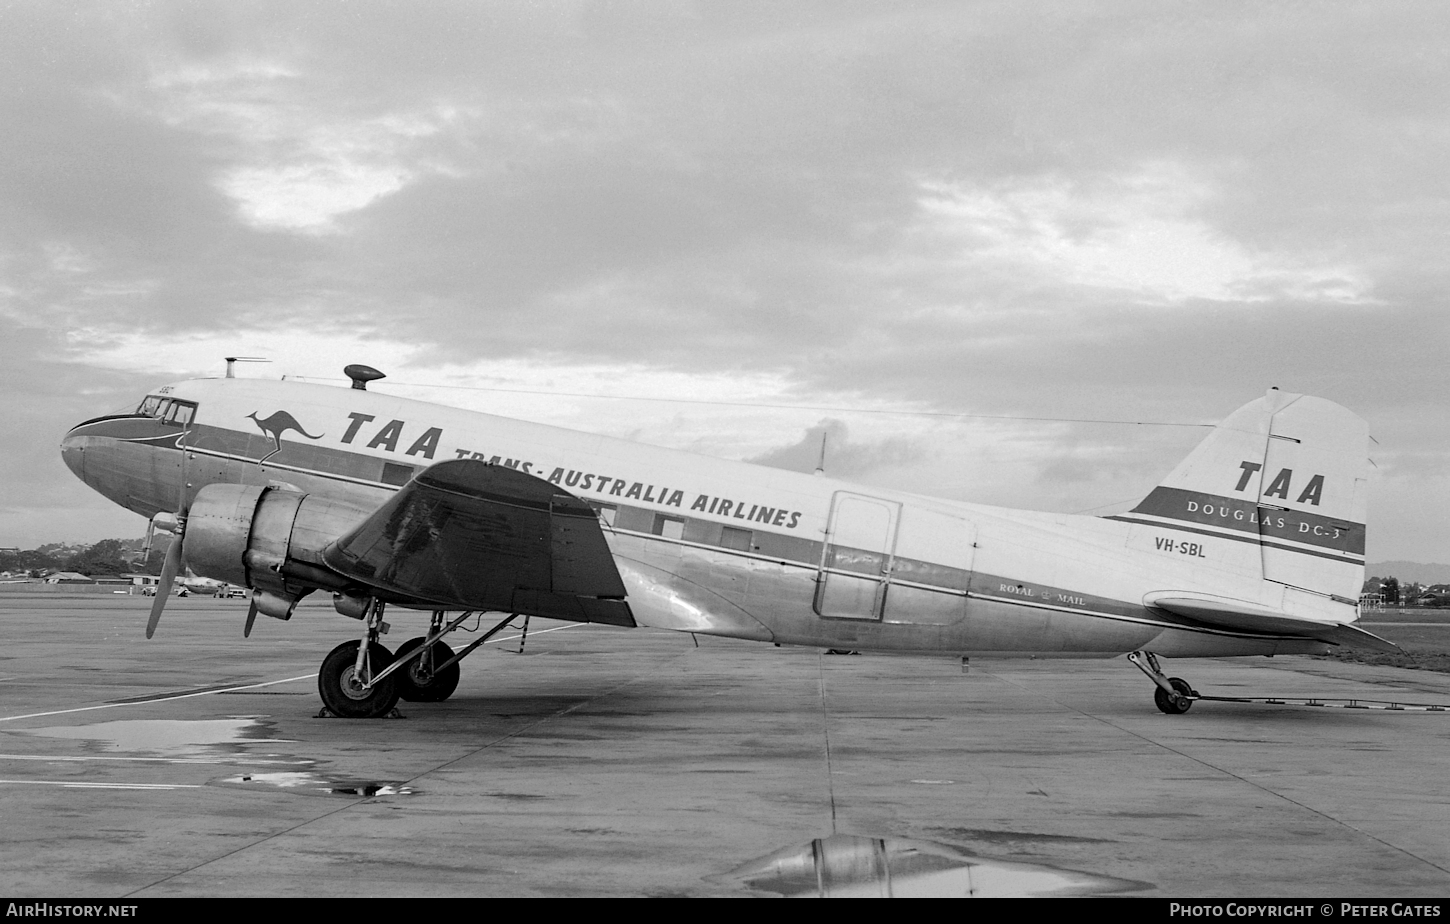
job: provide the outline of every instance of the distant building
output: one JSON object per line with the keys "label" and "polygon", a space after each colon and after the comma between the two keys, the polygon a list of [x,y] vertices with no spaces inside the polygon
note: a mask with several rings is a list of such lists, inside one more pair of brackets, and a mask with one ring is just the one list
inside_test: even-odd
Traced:
{"label": "distant building", "polygon": [[92,584],[96,583],[93,579],[83,574],[75,572],[63,572],[54,572],[45,578],[45,583],[50,584]]}

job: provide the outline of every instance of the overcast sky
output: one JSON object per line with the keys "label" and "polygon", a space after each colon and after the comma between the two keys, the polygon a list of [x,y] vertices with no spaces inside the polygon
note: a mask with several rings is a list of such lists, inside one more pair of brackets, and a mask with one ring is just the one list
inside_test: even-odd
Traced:
{"label": "overcast sky", "polygon": [[[69,425],[123,407],[168,380],[219,372],[228,353],[271,357],[243,375],[340,378],[343,363],[369,362],[390,375],[380,389],[730,457],[811,466],[824,429],[830,474],[930,494],[1032,509],[1103,513],[1131,507],[1204,435],[1203,429],[863,414],[888,409],[1020,417],[1200,423],[1218,420],[1272,386],[1328,397],[1367,418],[1376,441],[1368,558],[1450,562],[1450,373],[1450,8],[1442,3],[891,2],[409,3],[36,3],[0,8],[0,425],[0,547],[141,535],[145,523],[86,488],[61,463],[57,444]],[[821,411],[544,396],[438,385],[845,408]]]}

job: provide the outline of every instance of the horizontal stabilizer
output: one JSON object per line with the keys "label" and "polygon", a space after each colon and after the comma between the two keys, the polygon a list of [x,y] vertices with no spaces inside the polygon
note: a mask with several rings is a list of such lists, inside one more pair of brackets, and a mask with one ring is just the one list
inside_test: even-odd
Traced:
{"label": "horizontal stabilizer", "polygon": [[1384,651],[1399,652],[1400,648],[1387,640],[1347,623],[1327,622],[1298,617],[1251,602],[1202,594],[1175,594],[1169,591],[1147,595],[1145,605],[1162,609],[1206,626],[1258,634],[1304,637],[1339,645],[1348,645]]}
{"label": "horizontal stabilizer", "polygon": [[624,599],[625,589],[593,509],[574,496],[537,477],[506,467],[473,460],[452,460],[434,464],[411,481],[364,522],[326,547],[322,556],[328,567],[401,603],[433,608],[513,612],[561,619],[631,626],[636,624]]}
{"label": "horizontal stabilizer", "polygon": [[1318,636],[1338,644],[1394,653],[1404,652],[1401,647],[1390,641],[1356,626],[1344,624],[1334,627],[1334,632]]}

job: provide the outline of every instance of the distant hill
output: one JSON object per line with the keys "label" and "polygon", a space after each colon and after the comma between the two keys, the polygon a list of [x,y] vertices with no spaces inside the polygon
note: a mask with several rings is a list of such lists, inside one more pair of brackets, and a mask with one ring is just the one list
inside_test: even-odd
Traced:
{"label": "distant hill", "polygon": [[1389,561],[1366,564],[1366,577],[1395,577],[1402,582],[1412,582],[1420,584],[1435,584],[1450,583],[1450,565],[1434,563],[1423,563],[1403,561]]}

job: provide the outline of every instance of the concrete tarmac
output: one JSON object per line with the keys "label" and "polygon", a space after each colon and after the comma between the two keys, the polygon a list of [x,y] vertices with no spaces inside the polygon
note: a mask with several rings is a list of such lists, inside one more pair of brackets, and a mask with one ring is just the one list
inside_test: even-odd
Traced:
{"label": "concrete tarmac", "polygon": [[[405,718],[367,721],[320,718],[314,671],[332,646],[355,637],[359,625],[321,605],[304,605],[287,625],[260,616],[251,640],[241,639],[246,600],[173,599],[153,640],[143,638],[149,599],[125,596],[0,594],[0,828],[0,895],[42,897],[211,896],[450,896],[754,895],[779,891],[736,871],[775,853],[844,834],[937,848],[1005,869],[1069,872],[1097,883],[1096,892],[1154,897],[1442,897],[1450,895],[1450,713],[1385,712],[1200,702],[1185,716],[1164,716],[1153,706],[1151,683],[1125,661],[974,661],[968,674],[953,660],[841,655],[653,631],[535,622],[522,656],[506,637],[465,659],[459,691],[445,704],[399,704]],[[1450,675],[1303,658],[1168,661],[1167,669],[1207,694],[1450,702]],[[427,615],[393,609],[389,648],[423,631]]]}

